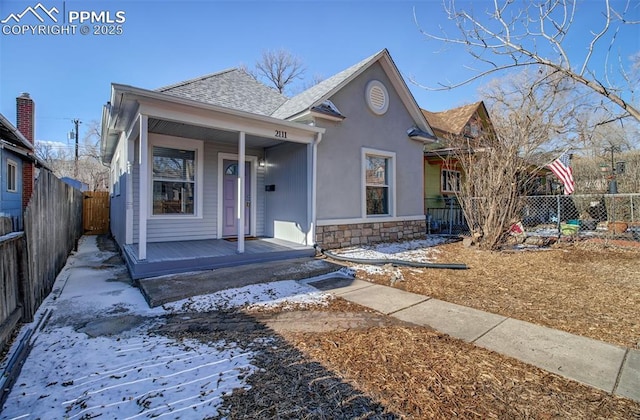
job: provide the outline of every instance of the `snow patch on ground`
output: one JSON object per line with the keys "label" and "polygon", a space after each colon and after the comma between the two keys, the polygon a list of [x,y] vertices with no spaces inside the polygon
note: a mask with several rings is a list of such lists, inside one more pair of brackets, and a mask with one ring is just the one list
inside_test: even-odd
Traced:
{"label": "snow patch on ground", "polygon": [[[434,256],[440,252],[435,246],[448,242],[448,239],[440,237],[433,237],[425,240],[415,240],[403,242],[386,243],[368,246],[352,247],[334,251],[335,254],[348,258],[376,260],[400,260],[427,263],[434,262]],[[357,271],[370,275],[387,275],[391,274],[400,280],[401,274],[396,268],[383,265],[363,264],[352,263],[352,268]]]}
{"label": "snow patch on ground", "polygon": [[191,312],[204,312],[222,310],[228,310],[243,307],[273,307],[285,304],[298,305],[326,304],[330,298],[330,295],[307,285],[291,280],[274,282],[252,285],[240,288],[222,291],[207,295],[192,297],[163,305],[164,309],[172,313]]}
{"label": "snow patch on ground", "polygon": [[91,418],[101,415],[111,418],[131,418],[169,415],[173,418],[194,416],[201,417],[216,415],[222,396],[236,388],[247,388],[241,378],[255,370],[250,363],[251,354],[230,344],[225,349],[187,340],[180,342],[158,336],[101,337],[90,339],[67,326],[38,335],[36,343],[2,412],[2,418]]}
{"label": "snow patch on ground", "polygon": [[[12,390],[0,412],[0,419],[35,418],[116,418],[120,419],[163,416],[174,418],[203,418],[216,416],[224,395],[238,388],[247,388],[246,378],[256,369],[251,363],[253,353],[232,342],[217,341],[208,343],[190,340],[179,340],[156,334],[152,330],[163,321],[163,315],[188,311],[208,311],[246,306],[274,306],[327,303],[331,296],[310,286],[293,281],[285,281],[254,285],[183,300],[160,308],[149,308],[140,291],[122,278],[123,266],[108,266],[103,262],[117,254],[98,250],[95,235],[80,239],[79,251],[72,255],[54,284],[54,290],[42,304],[33,322],[24,326],[18,337],[26,337],[29,330],[36,331],[28,341],[33,347]],[[112,322],[119,333],[106,333],[93,338],[81,332],[86,326]],[[130,328],[118,328],[124,318],[134,320]],[[15,352],[19,344],[18,339],[9,351],[9,356]]]}
{"label": "snow patch on ground", "polygon": [[433,262],[433,255],[441,252],[435,246],[448,242],[445,238],[435,237],[430,239],[420,240],[415,240],[403,242],[388,243],[366,246],[345,248],[334,252],[341,256],[358,259],[377,259],[388,260],[395,259],[418,262]]}

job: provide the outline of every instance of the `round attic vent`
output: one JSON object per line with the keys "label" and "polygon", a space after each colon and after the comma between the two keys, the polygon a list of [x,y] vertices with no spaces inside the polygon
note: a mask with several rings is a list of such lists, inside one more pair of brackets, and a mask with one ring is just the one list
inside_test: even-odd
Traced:
{"label": "round attic vent", "polygon": [[388,107],[388,93],[386,88],[380,81],[376,80],[371,80],[366,87],[366,101],[369,107],[375,114],[379,115],[383,115],[387,111]]}

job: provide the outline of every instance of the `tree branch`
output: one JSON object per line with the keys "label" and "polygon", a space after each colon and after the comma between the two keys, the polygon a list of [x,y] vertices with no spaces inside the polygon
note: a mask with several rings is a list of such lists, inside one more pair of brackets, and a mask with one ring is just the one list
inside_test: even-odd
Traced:
{"label": "tree branch", "polygon": [[[488,24],[483,23],[470,12],[456,9],[455,1],[451,0],[450,4],[443,6],[448,19],[453,22],[459,34],[459,37],[449,37],[441,27],[442,36],[424,31],[419,25],[415,7],[413,11],[414,20],[421,34],[429,39],[448,44],[463,46],[469,55],[476,61],[491,66],[489,70],[477,70],[478,74],[456,83],[438,83],[439,88],[431,88],[412,80],[416,85],[429,90],[447,90],[465,85],[499,71],[534,65],[540,65],[559,72],[608,99],[640,122],[640,111],[631,103],[621,96],[621,91],[609,80],[608,58],[620,30],[620,25],[638,24],[638,22],[625,20],[625,16],[629,10],[630,0],[626,1],[626,8],[621,12],[615,11],[608,0],[604,2],[605,7],[603,27],[598,31],[593,33],[591,38],[587,43],[586,53],[581,63],[580,69],[576,71],[572,68],[569,56],[562,45],[573,24],[577,13],[577,2],[566,0],[547,0],[537,4],[530,0],[525,7],[517,9],[510,19],[505,18],[511,9],[523,3],[506,0],[501,4],[498,0],[493,1],[493,11],[489,16]],[[598,79],[590,65],[596,51],[596,47],[607,35],[611,35],[605,61],[604,79]],[[559,54],[559,59],[550,59],[539,52],[537,40],[544,40],[547,46]],[[487,58],[487,53],[507,58],[511,63],[505,64]],[[630,86],[629,91],[633,92],[635,88],[621,65],[621,74]],[[531,26],[536,23],[540,28],[534,32]],[[490,22],[497,25],[496,31],[490,27]],[[620,22],[612,30],[612,26],[615,21]],[[534,8],[538,11],[537,15],[532,12]]]}

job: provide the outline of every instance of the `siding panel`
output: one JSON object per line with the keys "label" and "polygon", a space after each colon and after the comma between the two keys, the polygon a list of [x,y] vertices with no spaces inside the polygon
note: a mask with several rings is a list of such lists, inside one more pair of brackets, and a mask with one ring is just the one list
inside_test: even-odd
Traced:
{"label": "siding panel", "polygon": [[[147,222],[148,242],[195,240],[213,239],[217,238],[217,213],[218,153],[237,154],[237,146],[221,144],[210,141],[205,141],[203,147],[203,189],[203,206],[202,217],[198,218],[164,217],[158,218],[150,217]],[[134,189],[134,244],[139,242],[139,193],[138,188],[139,166],[137,162],[132,170]],[[258,177],[257,230],[257,235],[262,235],[264,231],[264,200],[262,191],[264,190],[264,178],[259,173]],[[246,153],[248,155],[261,157],[263,153],[262,149],[247,148]],[[181,138],[175,138],[177,145]]]}
{"label": "siding panel", "polygon": [[286,143],[265,150],[268,166],[264,183],[275,185],[275,191],[265,192],[266,198],[266,218],[265,235],[298,243],[304,243],[306,234],[310,228],[307,216],[308,181],[307,164],[307,146],[298,144]]}

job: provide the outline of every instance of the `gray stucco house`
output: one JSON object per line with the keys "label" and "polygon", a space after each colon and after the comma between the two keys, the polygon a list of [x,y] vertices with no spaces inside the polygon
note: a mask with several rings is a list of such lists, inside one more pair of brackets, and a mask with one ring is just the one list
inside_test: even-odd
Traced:
{"label": "gray stucco house", "polygon": [[111,231],[122,249],[134,278],[198,269],[210,268],[314,254],[314,243],[326,249],[383,240],[409,239],[424,235],[423,194],[423,145],[436,139],[389,54],[386,48],[290,99],[259,82],[240,69],[227,70],[153,90],[112,83],[110,100],[103,110],[102,159],[111,166]]}

